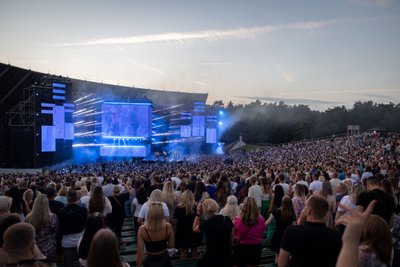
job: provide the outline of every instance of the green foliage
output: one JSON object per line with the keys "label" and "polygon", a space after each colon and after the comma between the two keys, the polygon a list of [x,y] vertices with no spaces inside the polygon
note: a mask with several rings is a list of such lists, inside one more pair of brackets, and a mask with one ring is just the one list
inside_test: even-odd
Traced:
{"label": "green foliage", "polygon": [[274,144],[312,138],[322,137],[337,134],[342,134],[346,133],[347,125],[360,125],[360,131],[367,131],[372,129],[376,129],[399,132],[400,130],[400,104],[395,105],[394,103],[384,104],[375,103],[371,101],[354,103],[353,107],[348,109],[344,106],[332,108],[323,112],[311,110],[307,105],[297,105],[291,106],[287,105],[283,102],[266,104],[258,100],[246,105],[235,105],[230,101],[226,109],[231,113],[231,117],[236,119],[232,126],[222,136],[221,141],[227,143],[237,140],[241,133],[244,141],[251,144],[262,143],[270,143]]}

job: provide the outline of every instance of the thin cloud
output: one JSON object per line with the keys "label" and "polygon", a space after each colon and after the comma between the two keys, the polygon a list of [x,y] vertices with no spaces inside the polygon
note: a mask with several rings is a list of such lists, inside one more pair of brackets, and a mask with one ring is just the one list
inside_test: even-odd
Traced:
{"label": "thin cloud", "polygon": [[346,1],[348,4],[362,6],[367,7],[371,7],[375,6],[380,7],[387,7],[391,4],[392,0],[346,0]]}
{"label": "thin cloud", "polygon": [[256,100],[272,102],[278,102],[283,101],[284,103],[292,105],[297,104],[305,104],[303,105],[312,104],[322,104],[329,105],[338,104],[342,104],[341,102],[327,101],[323,100],[305,99],[284,98],[265,97],[249,96],[235,96],[239,98],[240,98]]}
{"label": "thin cloud", "polygon": [[203,41],[207,41],[209,42],[223,40],[240,39],[255,38],[272,32],[294,30],[310,30],[319,29],[336,24],[345,22],[347,19],[336,19],[332,20],[311,21],[288,24],[276,25],[268,25],[260,27],[250,27],[248,28],[242,27],[234,29],[222,30],[212,30],[188,32],[176,32],[157,34],[111,38],[97,39],[78,42],[56,44],[56,46],[86,46],[109,45],[138,45],[150,43],[171,42]]}

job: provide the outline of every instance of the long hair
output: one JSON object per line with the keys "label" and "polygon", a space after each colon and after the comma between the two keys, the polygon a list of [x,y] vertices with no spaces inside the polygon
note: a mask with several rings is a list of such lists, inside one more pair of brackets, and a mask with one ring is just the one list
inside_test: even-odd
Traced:
{"label": "long hair", "polygon": [[12,203],[10,209],[11,212],[14,213],[22,213],[22,198],[20,189],[16,186],[12,186],[9,190],[8,192],[8,196],[12,198]]}
{"label": "long hair", "polygon": [[180,199],[180,205],[185,208],[185,211],[186,215],[190,215],[195,213],[194,208],[195,204],[194,195],[191,190],[185,190],[182,194],[181,198]]}
{"label": "long hair", "polygon": [[52,218],[52,214],[49,208],[49,202],[46,196],[45,195],[39,194],[35,200],[33,204],[33,206],[32,210],[27,216],[26,221],[34,226],[36,230],[37,231],[41,229],[50,223]]}
{"label": "long hair", "polygon": [[284,196],[282,200],[282,204],[280,209],[281,211],[281,219],[284,224],[288,224],[292,222],[296,217],[295,211],[294,211],[292,199],[288,196]]}
{"label": "long hair", "polygon": [[151,231],[156,231],[161,230],[164,224],[164,215],[163,211],[162,204],[161,202],[150,202],[149,205],[149,209],[147,219],[145,222],[146,228]]}
{"label": "long hair", "polygon": [[294,196],[298,196],[299,197],[304,201],[306,200],[305,191],[305,186],[301,184],[295,184],[294,187]]}
{"label": "long hair", "polygon": [[98,212],[103,212],[105,207],[105,199],[103,193],[102,187],[100,186],[96,186],[92,191],[90,195],[89,203],[88,207],[89,209],[89,213]]}
{"label": "long hair", "polygon": [[95,234],[91,243],[87,260],[86,265],[88,267],[107,267],[112,266],[119,267],[123,267],[123,265],[119,255],[117,240],[116,236],[111,230],[107,229],[101,229]]}
{"label": "long hair", "polygon": [[255,199],[251,197],[246,197],[243,203],[243,205],[241,213],[241,219],[244,225],[245,224],[247,226],[253,226],[257,224],[259,215],[257,205]]}
{"label": "long hair", "polygon": [[176,205],[176,201],[174,191],[174,185],[172,181],[169,181],[164,184],[162,192],[162,201],[167,204],[168,208],[171,209]]}
{"label": "long hair", "polygon": [[365,249],[369,252],[375,252],[379,260],[384,263],[389,264],[391,259],[392,245],[392,237],[390,229],[388,225],[385,220],[384,220],[379,216],[375,215],[371,215],[368,220],[364,228],[362,236],[362,240],[367,249]]}
{"label": "long hair", "polygon": [[331,195],[333,194],[332,187],[331,183],[327,180],[326,180],[322,182],[322,190],[320,191],[320,195],[321,195],[326,198],[329,196],[327,195]]}
{"label": "long hair", "polygon": [[198,203],[201,199],[204,191],[205,193],[206,189],[206,188],[203,182],[199,181],[197,181],[195,186],[194,193],[194,198],[196,203]]}
{"label": "long hair", "polygon": [[140,187],[136,189],[136,197],[138,201],[139,204],[143,205],[147,200],[147,194],[146,189],[142,186],[140,186]]}
{"label": "long hair", "polygon": [[274,199],[274,205],[277,209],[278,208],[280,207],[282,203],[282,199],[284,195],[284,191],[282,186],[281,185],[277,185],[275,186]]}
{"label": "long hair", "polygon": [[149,200],[149,202],[156,202],[154,201],[162,202],[162,191],[159,189],[155,189],[155,191],[154,189],[150,195]]}

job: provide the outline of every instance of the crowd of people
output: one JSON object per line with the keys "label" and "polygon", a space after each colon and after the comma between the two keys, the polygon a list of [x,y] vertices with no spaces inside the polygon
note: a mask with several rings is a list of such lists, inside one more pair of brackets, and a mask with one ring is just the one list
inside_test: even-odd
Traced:
{"label": "crowd of people", "polygon": [[[356,136],[340,137],[286,144],[244,153],[225,155],[199,155],[183,162],[146,162],[135,160],[120,160],[65,167],[57,171],[34,174],[1,174],[0,203],[0,266],[25,266],[40,261],[50,265],[61,264],[65,266],[77,261],[83,266],[128,266],[119,256],[119,248],[126,246],[120,232],[126,217],[134,221],[137,243],[136,266],[171,266],[170,251],[178,250],[180,259],[196,258],[198,266],[257,266],[260,262],[266,232],[278,266],[335,266],[337,262],[356,263],[346,266],[400,266],[400,182],[400,136],[393,133],[383,137],[376,134],[362,134]],[[349,234],[354,225],[362,225],[362,229]],[[349,255],[342,251],[342,247],[356,252]]]}

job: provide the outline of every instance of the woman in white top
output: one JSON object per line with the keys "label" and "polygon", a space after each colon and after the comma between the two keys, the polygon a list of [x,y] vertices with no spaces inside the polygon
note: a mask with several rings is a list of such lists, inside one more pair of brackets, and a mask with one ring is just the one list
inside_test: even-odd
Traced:
{"label": "woman in white top", "polygon": [[148,201],[142,205],[138,217],[138,222],[141,226],[143,223],[147,218],[147,216],[149,208],[149,204],[152,202],[160,202],[162,205],[162,207],[164,215],[166,221],[169,222],[170,218],[169,210],[167,206],[163,201],[162,203],[162,191],[158,189],[154,189],[156,190],[153,190]]}

